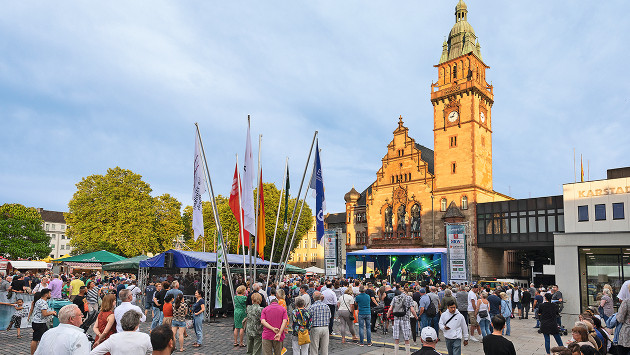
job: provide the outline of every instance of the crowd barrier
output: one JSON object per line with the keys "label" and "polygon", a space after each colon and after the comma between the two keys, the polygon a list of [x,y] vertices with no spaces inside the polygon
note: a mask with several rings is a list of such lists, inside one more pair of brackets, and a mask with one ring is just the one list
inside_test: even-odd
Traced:
{"label": "crowd barrier", "polygon": [[[30,308],[33,301],[33,295],[24,293],[13,293],[11,297],[12,298],[8,298],[8,292],[4,291],[0,291],[0,302],[7,303],[16,303],[18,299],[23,299],[24,305]],[[12,315],[16,312],[14,306],[10,305],[0,305],[0,330],[4,330],[9,325]],[[27,317],[22,317],[21,328],[27,328],[32,327]]]}

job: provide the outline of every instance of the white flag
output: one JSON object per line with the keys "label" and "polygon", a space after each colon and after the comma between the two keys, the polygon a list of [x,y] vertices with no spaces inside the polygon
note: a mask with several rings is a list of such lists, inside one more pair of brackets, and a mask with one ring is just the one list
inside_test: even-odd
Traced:
{"label": "white flag", "polygon": [[204,237],[204,228],[202,210],[202,196],[206,191],[205,182],[199,137],[198,132],[196,135],[194,162],[194,175],[193,198],[193,213],[192,217],[193,237],[196,242],[198,236]]}
{"label": "white flag", "polygon": [[242,202],[244,225],[244,229],[256,236],[255,214],[253,190],[254,172],[254,167],[252,153],[249,121],[248,123],[246,148],[242,175],[241,173],[242,193]]}

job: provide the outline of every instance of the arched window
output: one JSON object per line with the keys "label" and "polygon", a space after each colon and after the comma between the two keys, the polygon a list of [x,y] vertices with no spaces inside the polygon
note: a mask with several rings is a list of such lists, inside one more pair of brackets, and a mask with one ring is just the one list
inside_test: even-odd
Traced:
{"label": "arched window", "polygon": [[454,79],[457,78],[457,65],[456,63],[453,67],[453,77]]}
{"label": "arched window", "polygon": [[405,205],[401,205],[398,207],[397,216],[397,234],[398,238],[404,238],[406,235],[406,210]]}
{"label": "arched window", "polygon": [[442,198],[441,201],[441,210],[442,212],[446,211],[447,207],[447,200],[446,198]]}
{"label": "arched window", "polygon": [[462,196],[461,201],[461,209],[465,210],[468,209],[468,201],[467,196]]}

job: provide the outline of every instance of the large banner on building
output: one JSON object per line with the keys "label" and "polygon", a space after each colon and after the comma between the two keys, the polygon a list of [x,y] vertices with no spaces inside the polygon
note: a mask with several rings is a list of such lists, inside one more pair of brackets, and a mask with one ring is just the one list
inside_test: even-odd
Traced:
{"label": "large banner on building", "polygon": [[449,275],[449,281],[458,281],[456,282],[466,281],[468,273],[467,270],[466,235],[467,224],[463,223],[446,223],[446,230],[448,245]]}
{"label": "large banner on building", "polygon": [[324,250],[325,268],[326,276],[338,276],[337,259],[337,243],[336,230],[324,230]]}

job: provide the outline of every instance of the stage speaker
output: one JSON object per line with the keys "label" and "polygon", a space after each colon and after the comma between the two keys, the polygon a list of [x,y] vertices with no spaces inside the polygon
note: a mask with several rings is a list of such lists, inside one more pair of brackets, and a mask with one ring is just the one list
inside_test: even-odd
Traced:
{"label": "stage speaker", "polygon": [[174,267],[174,255],[171,253],[165,253],[165,258],[164,267],[169,269]]}

